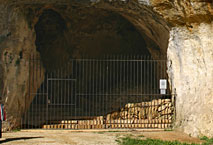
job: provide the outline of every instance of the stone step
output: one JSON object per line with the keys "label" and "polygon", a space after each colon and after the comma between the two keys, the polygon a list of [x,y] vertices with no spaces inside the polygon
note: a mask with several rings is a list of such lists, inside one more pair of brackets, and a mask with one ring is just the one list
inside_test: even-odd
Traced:
{"label": "stone step", "polygon": [[168,123],[172,123],[172,120],[170,119],[151,119],[153,120],[145,119],[128,119],[124,120],[120,119],[112,120],[105,120],[99,119],[101,120],[96,119],[98,120],[70,120],[54,121],[50,121],[52,125],[53,124],[89,124],[91,125],[96,124],[94,125],[99,124],[157,124]]}
{"label": "stone step", "polygon": [[75,124],[54,124],[50,125],[43,125],[42,129],[108,129],[112,128],[111,129],[115,128],[119,129],[120,128],[130,128],[134,129],[138,128],[143,129],[149,128],[156,129],[165,129],[171,127],[171,124],[110,124],[102,125],[104,124],[91,125],[87,125],[83,124],[85,125]]}
{"label": "stone step", "polygon": [[96,129],[101,128],[99,129],[110,128],[167,128],[172,125],[172,120],[162,119],[164,120],[157,119],[147,120],[149,119],[137,120],[107,120],[105,121],[101,119],[99,120],[69,120],[57,121],[53,121],[50,123],[45,125],[44,124],[42,128],[47,129]]}

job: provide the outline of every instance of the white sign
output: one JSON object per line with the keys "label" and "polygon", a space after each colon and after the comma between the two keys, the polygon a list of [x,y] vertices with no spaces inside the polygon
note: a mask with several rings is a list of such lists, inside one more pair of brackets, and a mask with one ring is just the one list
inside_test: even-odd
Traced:
{"label": "white sign", "polygon": [[160,79],[160,89],[162,89],[166,90],[167,88],[167,80],[165,79]]}

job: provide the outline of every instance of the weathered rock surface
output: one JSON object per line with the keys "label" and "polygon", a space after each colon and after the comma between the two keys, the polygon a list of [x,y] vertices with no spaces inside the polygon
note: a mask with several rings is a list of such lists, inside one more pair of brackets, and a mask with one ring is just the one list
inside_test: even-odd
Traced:
{"label": "weathered rock surface", "polygon": [[181,126],[185,132],[194,136],[200,136],[204,135],[213,136],[213,107],[212,109],[213,103],[213,40],[213,23],[209,24],[202,23],[198,26],[195,25],[193,29],[189,30],[185,27],[174,28],[171,30],[168,51],[168,73],[170,77],[172,85],[176,88],[177,94],[177,99],[176,103],[177,111],[177,126]]}
{"label": "weathered rock surface", "polygon": [[[29,80],[29,54],[35,52],[35,38],[31,29],[29,29],[28,24],[25,19],[23,15],[17,10],[8,8],[9,9],[3,8],[6,12],[2,11],[2,16],[4,21],[1,22],[1,26],[2,26],[0,31],[6,33],[1,37],[6,37],[2,40],[0,49],[1,59],[1,68],[2,66],[1,72],[3,76],[1,90],[1,95],[6,107],[7,119],[12,127],[16,127],[20,125],[22,115],[25,110],[30,104],[33,98],[32,96],[29,96],[28,86]],[[37,83],[39,87],[39,84],[41,81]]]}

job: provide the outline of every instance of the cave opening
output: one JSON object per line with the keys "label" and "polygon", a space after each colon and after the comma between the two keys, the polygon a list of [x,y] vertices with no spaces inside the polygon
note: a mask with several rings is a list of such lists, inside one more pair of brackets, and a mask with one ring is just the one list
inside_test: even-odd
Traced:
{"label": "cave opening", "polygon": [[68,17],[62,17],[58,12],[48,9],[43,12],[35,26],[36,36],[36,47],[38,52],[40,52],[41,58],[46,69],[63,65],[70,58],[81,58],[84,56],[95,58],[100,58],[106,55],[138,55],[151,56],[144,39],[135,27],[127,20],[115,12],[111,12],[103,10],[98,10],[89,12],[87,11],[77,12]]}
{"label": "cave opening", "polygon": [[[169,91],[163,95],[159,95],[159,79],[167,79],[166,68],[166,60],[158,59],[166,57],[156,56],[159,53],[152,53],[160,50],[160,47],[150,38],[141,32],[128,20],[116,12],[99,9],[91,9],[87,11],[77,9],[70,14],[64,13],[60,13],[52,9],[46,9],[40,16],[35,26],[36,38],[36,48],[39,53],[39,60],[33,56],[32,60],[37,60],[32,63],[30,80],[33,84],[30,94],[34,95],[34,99],[31,105],[25,120],[25,128],[32,127],[48,127],[44,125],[67,124],[74,125],[73,129],[81,127],[74,121],[79,120],[83,121],[100,120],[99,125],[107,124],[111,127],[111,123],[119,120],[125,122],[129,120],[146,120],[159,118],[159,114],[166,119],[171,119],[169,114],[158,113],[158,108],[149,112],[151,105],[161,107],[163,98],[168,100]],[[37,115],[41,117],[29,125],[32,119],[39,118]],[[34,113],[36,109],[38,114]]]}

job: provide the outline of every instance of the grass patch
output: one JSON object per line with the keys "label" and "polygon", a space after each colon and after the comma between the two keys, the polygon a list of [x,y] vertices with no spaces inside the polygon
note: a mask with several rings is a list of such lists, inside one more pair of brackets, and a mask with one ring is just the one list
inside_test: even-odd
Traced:
{"label": "grass patch", "polygon": [[116,140],[116,142],[120,145],[196,145],[198,144],[193,144],[181,143],[177,141],[165,141],[152,139],[148,139],[144,140],[138,139],[127,137],[123,138],[121,138]]}
{"label": "grass patch", "polygon": [[203,145],[213,145],[213,138],[211,138],[211,139],[205,136],[204,136],[199,139],[203,140],[207,142],[203,143]]}

